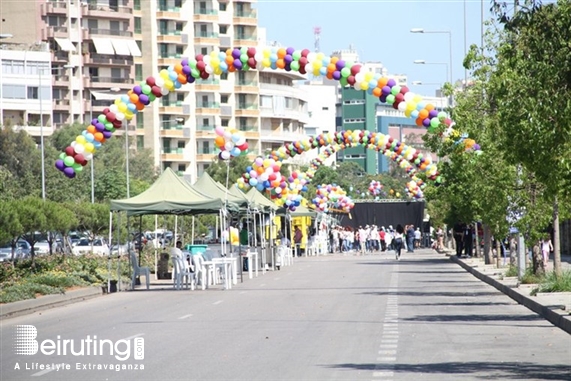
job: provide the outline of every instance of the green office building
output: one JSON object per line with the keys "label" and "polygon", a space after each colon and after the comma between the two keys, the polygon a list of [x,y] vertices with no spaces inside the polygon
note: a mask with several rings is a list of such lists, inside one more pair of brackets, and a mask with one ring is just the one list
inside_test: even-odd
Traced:
{"label": "green office building", "polygon": [[[366,130],[374,132],[377,131],[376,118],[376,104],[380,101],[375,97],[370,95],[365,91],[357,91],[352,88],[348,87],[342,89],[340,112],[342,116],[338,117],[337,130]],[[367,148],[363,146],[347,148],[337,154],[337,162],[352,161],[358,163],[364,170],[368,174],[372,175],[377,174],[377,156],[376,151]]]}

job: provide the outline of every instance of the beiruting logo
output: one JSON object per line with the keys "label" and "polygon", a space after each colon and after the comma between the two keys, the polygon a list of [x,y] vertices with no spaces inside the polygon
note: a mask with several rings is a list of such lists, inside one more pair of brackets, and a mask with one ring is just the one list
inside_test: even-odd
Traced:
{"label": "beiruting logo", "polygon": [[49,356],[53,355],[62,356],[70,355],[75,356],[104,356],[108,355],[113,356],[119,361],[124,361],[129,359],[133,354],[133,359],[138,360],[144,360],[144,339],[140,337],[133,338],[133,346],[130,339],[122,339],[114,341],[105,339],[99,339],[95,336],[88,335],[83,339],[78,340],[74,339],[63,339],[58,335],[55,340],[46,339],[40,342],[36,340],[38,331],[34,325],[16,325],[15,329],[14,346],[15,354],[28,356],[35,355],[39,352],[45,355]]}

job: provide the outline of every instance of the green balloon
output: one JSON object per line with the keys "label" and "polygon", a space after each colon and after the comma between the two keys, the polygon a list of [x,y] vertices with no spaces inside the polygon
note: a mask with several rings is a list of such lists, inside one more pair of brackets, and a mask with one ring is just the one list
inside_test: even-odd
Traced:
{"label": "green balloon", "polygon": [[81,164],[77,163],[74,163],[72,166],[76,172],[78,172],[82,171],[83,168]]}
{"label": "green balloon", "polygon": [[149,101],[152,102],[156,99],[156,96],[154,94],[150,94],[149,97]]}
{"label": "green balloon", "polygon": [[191,73],[192,77],[196,78],[200,78],[200,73],[196,68],[192,68],[194,69],[191,69]]}
{"label": "green balloon", "polygon": [[247,54],[244,53],[240,55],[240,61],[243,63],[247,63],[248,59],[249,58]]}
{"label": "green balloon", "polygon": [[189,67],[190,65],[191,69],[196,69],[197,62],[196,59],[191,59],[189,62]]}
{"label": "green balloon", "polygon": [[435,133],[437,129],[435,128],[437,127],[432,126],[432,122],[431,125],[428,129],[428,132],[433,133]]}
{"label": "green balloon", "polygon": [[351,71],[349,67],[345,67],[341,70],[341,74],[342,78],[346,78],[350,76],[351,75]]}
{"label": "green balloon", "polygon": [[292,61],[294,62],[291,62],[290,66],[293,71],[299,71],[299,69],[300,67],[298,62],[296,61]]}
{"label": "green balloon", "polygon": [[142,86],[142,91],[145,95],[149,95],[151,92],[151,87],[149,85],[145,84],[146,85]]}
{"label": "green balloon", "polygon": [[70,156],[66,156],[64,160],[63,160],[65,165],[68,167],[72,167],[75,162],[74,158]]}
{"label": "green balloon", "polygon": [[395,100],[395,96],[393,94],[389,94],[386,98],[386,103],[391,105],[393,104]]}
{"label": "green balloon", "polygon": [[113,128],[113,124],[109,122],[105,123],[104,125],[107,130],[111,130],[109,129]]}
{"label": "green balloon", "polygon": [[243,54],[247,54],[248,48],[246,47],[241,47],[240,51],[242,55]]}
{"label": "green balloon", "polygon": [[292,55],[292,58],[297,61],[301,58],[301,51],[297,50],[295,50]]}
{"label": "green balloon", "polygon": [[60,158],[63,162],[67,156],[66,153],[62,152],[59,156],[59,160]]}
{"label": "green balloon", "polygon": [[347,78],[342,76],[339,81],[341,85],[341,86],[345,87],[349,85],[348,84]]}
{"label": "green balloon", "polygon": [[391,90],[391,94],[396,96],[401,91],[401,87],[397,85],[393,86]]}
{"label": "green balloon", "polygon": [[98,119],[101,123],[105,123],[107,121],[105,116],[104,114],[100,114],[98,117]]}
{"label": "green balloon", "polygon": [[439,122],[438,118],[432,118],[430,122],[430,126],[434,128],[438,127],[440,124],[440,120]]}

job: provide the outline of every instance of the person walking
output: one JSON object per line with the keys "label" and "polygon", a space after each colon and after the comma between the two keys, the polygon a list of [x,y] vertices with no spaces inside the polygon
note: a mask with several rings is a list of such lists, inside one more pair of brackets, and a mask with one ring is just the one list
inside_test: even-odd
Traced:
{"label": "person walking", "polygon": [[413,253],[414,251],[414,235],[415,237],[414,224],[413,226],[412,224],[407,226],[406,234],[407,246],[407,252]]}
{"label": "person walking", "polygon": [[464,226],[462,223],[458,222],[454,225],[453,230],[453,235],[455,240],[456,248],[456,257],[460,258],[462,254],[463,248],[463,240]]}
{"label": "person walking", "polygon": [[404,230],[405,229],[401,226],[403,225],[398,224],[395,230],[393,244],[395,252],[395,256],[397,260],[400,260],[401,252],[403,244]]}
{"label": "person walking", "polygon": [[473,225],[469,224],[465,226],[463,238],[464,250],[465,255],[467,258],[471,258],[473,250],[473,237],[474,239],[473,233],[472,226]]}
{"label": "person walking", "polygon": [[303,237],[302,231],[301,230],[299,226],[295,226],[294,236],[295,252],[298,258],[302,256],[301,249],[301,245]]}
{"label": "person walking", "polygon": [[544,269],[547,270],[547,267],[549,262],[549,258],[550,252],[554,250],[551,240],[549,236],[546,236],[542,241],[541,245],[543,258]]}
{"label": "person walking", "polygon": [[414,247],[418,249],[419,248],[421,247],[421,242],[422,234],[419,227],[418,227],[414,233]]}

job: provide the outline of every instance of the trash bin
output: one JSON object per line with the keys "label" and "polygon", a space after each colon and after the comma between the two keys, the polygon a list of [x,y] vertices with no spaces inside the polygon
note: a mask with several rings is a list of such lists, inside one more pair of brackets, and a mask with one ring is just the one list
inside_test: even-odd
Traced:
{"label": "trash bin", "polygon": [[109,288],[108,292],[110,293],[114,293],[117,292],[117,280],[110,280],[109,283]]}
{"label": "trash bin", "polygon": [[203,253],[207,250],[208,246],[208,245],[197,244],[193,245],[190,244],[186,245],[186,250],[190,252],[192,255],[196,254]]}
{"label": "trash bin", "polygon": [[158,261],[157,268],[157,278],[160,279],[169,279],[171,278],[171,274],[169,271],[169,267],[170,257],[168,253],[161,253]]}

